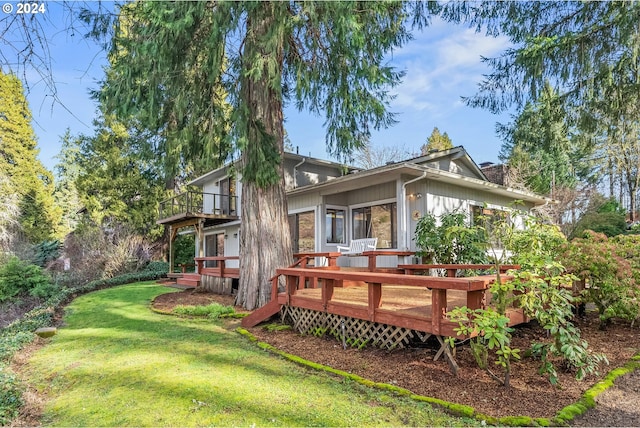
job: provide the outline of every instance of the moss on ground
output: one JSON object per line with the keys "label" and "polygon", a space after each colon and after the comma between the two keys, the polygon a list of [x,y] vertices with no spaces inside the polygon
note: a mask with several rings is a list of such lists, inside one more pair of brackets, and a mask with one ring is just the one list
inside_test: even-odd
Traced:
{"label": "moss on ground", "polygon": [[374,382],[354,374],[334,369],[328,366],[322,365],[282,351],[264,342],[260,342],[247,329],[239,328],[235,330],[252,342],[256,342],[259,347],[301,365],[333,374],[359,383],[366,386],[383,390],[408,397],[414,400],[436,405],[445,409],[455,415],[484,421],[491,425],[514,426],[541,426],[545,427],[555,425],[563,426],[568,424],[575,418],[582,415],[589,409],[595,407],[595,398],[612,386],[617,378],[640,368],[640,354],[634,356],[629,363],[608,373],[606,377],[585,392],[580,400],[560,410],[554,418],[533,418],[529,416],[511,416],[498,418],[480,413],[470,406],[450,402],[431,397],[417,395],[408,390],[389,384]]}

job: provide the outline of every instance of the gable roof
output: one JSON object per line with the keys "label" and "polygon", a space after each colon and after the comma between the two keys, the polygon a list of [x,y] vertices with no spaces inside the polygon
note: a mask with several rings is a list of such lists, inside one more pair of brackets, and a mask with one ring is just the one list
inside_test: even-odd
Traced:
{"label": "gable roof", "polygon": [[[349,173],[358,169],[358,168],[340,163],[322,159],[305,156],[289,152],[284,152],[284,160],[301,161],[304,159],[305,163],[316,164],[314,165],[333,167],[339,169],[345,168],[347,173]],[[228,173],[230,168],[239,163],[239,160],[235,160],[228,163],[223,166],[208,172],[188,182],[187,185],[202,185],[205,183],[217,178],[224,178]]]}
{"label": "gable roof", "polygon": [[[504,186],[490,182],[479,167],[462,146],[458,146],[450,149],[433,152],[406,160],[387,164],[382,166],[370,169],[358,169],[354,167],[347,167],[347,174],[324,182],[298,187],[287,191],[287,195],[297,195],[312,192],[319,192],[324,195],[343,192],[380,184],[402,177],[410,179],[423,178],[498,195],[539,205],[549,203],[551,199],[526,191]],[[226,176],[230,167],[236,164],[237,160],[192,180],[188,185],[201,185],[216,178],[222,178]],[[304,160],[309,163],[325,166],[344,168],[344,164],[286,152],[284,156],[287,160],[299,161]],[[448,161],[454,161],[465,167],[465,172],[470,172],[470,176],[439,168]]]}
{"label": "gable roof", "polygon": [[535,205],[544,205],[552,200],[533,193],[499,185],[483,179],[465,176],[455,173],[412,162],[402,162],[387,165],[373,169],[356,172],[322,183],[296,188],[286,193],[290,195],[296,195],[314,191],[324,195],[344,192],[370,186],[378,185],[403,176],[410,179],[423,177],[423,178],[455,185],[502,196],[531,203]]}
{"label": "gable roof", "polygon": [[412,163],[420,165],[429,164],[433,164],[447,160],[459,163],[471,172],[474,177],[485,180],[487,179],[482,170],[470,156],[463,146],[457,146],[450,149],[435,151],[399,162],[400,163]]}

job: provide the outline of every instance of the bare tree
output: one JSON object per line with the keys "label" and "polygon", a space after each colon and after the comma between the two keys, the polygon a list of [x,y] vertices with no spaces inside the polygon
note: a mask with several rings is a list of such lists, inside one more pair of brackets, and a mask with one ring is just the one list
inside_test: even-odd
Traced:
{"label": "bare tree", "polygon": [[375,145],[369,142],[354,153],[353,160],[355,166],[365,169],[369,169],[385,165],[385,164],[397,162],[416,156],[418,154],[412,152],[404,145],[385,146],[379,145]]}

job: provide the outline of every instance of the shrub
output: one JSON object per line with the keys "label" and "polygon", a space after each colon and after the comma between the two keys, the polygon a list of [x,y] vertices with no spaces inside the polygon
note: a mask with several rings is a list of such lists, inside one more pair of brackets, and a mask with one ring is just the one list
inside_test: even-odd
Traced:
{"label": "shrub", "polygon": [[481,228],[470,226],[464,213],[456,212],[442,214],[439,220],[432,214],[426,214],[417,222],[415,239],[418,249],[418,254],[432,262],[441,264],[462,263],[487,263],[487,258],[485,247],[485,235]]}
{"label": "shrub", "polygon": [[35,253],[32,260],[35,265],[42,267],[46,267],[48,263],[56,259],[60,256],[60,252],[62,245],[59,241],[56,240],[52,241],[43,241],[33,247]]}
{"label": "shrub", "polygon": [[21,260],[16,257],[10,257],[8,261],[0,268],[0,303],[4,302],[21,294],[25,295],[35,290],[35,294],[41,294],[43,290],[47,289],[51,286],[49,278],[40,267]]}
{"label": "shrub", "polygon": [[622,239],[610,240],[603,234],[588,231],[585,238],[576,238],[566,246],[563,256],[567,270],[585,282],[587,286],[582,293],[582,299],[586,302],[591,302],[597,307],[601,323],[601,328],[605,328],[611,318],[620,318],[632,321],[636,319],[640,312],[640,289],[636,280],[638,273],[633,271],[631,259],[635,264],[639,263],[635,238],[624,242]]}
{"label": "shrub", "polygon": [[144,269],[144,271],[152,272],[156,272],[166,274],[169,270],[169,266],[168,262],[160,261],[151,261]]}
{"label": "shrub", "polygon": [[128,231],[124,227],[116,225],[108,231],[101,228],[94,224],[84,224],[73,233],[68,236],[65,242],[65,255],[70,259],[72,272],[68,272],[75,282],[85,282],[101,278],[106,278],[116,276],[128,272],[137,271],[150,260],[153,246],[142,237]]}
{"label": "shrub", "polygon": [[[526,213],[515,211],[493,223],[490,233],[494,235],[489,241],[502,243],[504,249],[501,261],[496,257],[495,262],[508,262],[520,264],[522,269],[511,273],[513,279],[506,281],[499,276],[490,289],[497,313],[491,313],[491,308],[473,313],[480,319],[457,320],[465,322],[479,334],[472,347],[474,355],[486,355],[492,347],[496,349],[496,361],[505,371],[505,385],[509,378],[510,358],[518,358],[518,350],[511,350],[509,330],[503,320],[507,308],[516,303],[529,316],[535,318],[548,333],[551,340],[532,344],[532,354],[541,359],[540,373],[547,375],[552,383],[557,383],[557,372],[551,357],[562,357],[564,365],[576,370],[576,378],[583,379],[587,374],[594,373],[601,362],[607,362],[603,355],[590,353],[587,342],[580,339],[580,332],[571,321],[573,316],[573,297],[566,287],[571,285],[576,278],[565,272],[565,268],[558,261],[558,255],[566,243],[564,236],[557,227],[545,223]],[[523,230],[515,226],[516,219],[522,220],[526,226]],[[490,331],[490,337],[485,339],[486,333]]]}
{"label": "shrub", "polygon": [[174,242],[174,258],[175,264],[186,264],[193,263],[194,259],[195,237],[192,235],[179,235]]}
{"label": "shrub", "polygon": [[590,230],[597,233],[601,233],[609,237],[610,237],[626,233],[627,226],[624,214],[621,214],[617,212],[598,212],[585,214],[578,222],[571,236],[580,238],[585,236],[585,232]]}
{"label": "shrub", "polygon": [[7,426],[11,420],[17,416],[19,408],[22,404],[22,387],[19,381],[15,375],[8,371],[7,367],[0,365],[0,426]]}
{"label": "shrub", "polygon": [[186,306],[180,305],[175,307],[172,312],[181,315],[205,317],[212,319],[216,319],[225,316],[234,314],[235,312],[234,308],[230,306],[225,306],[218,303],[214,303],[204,306],[201,305],[197,306]]}

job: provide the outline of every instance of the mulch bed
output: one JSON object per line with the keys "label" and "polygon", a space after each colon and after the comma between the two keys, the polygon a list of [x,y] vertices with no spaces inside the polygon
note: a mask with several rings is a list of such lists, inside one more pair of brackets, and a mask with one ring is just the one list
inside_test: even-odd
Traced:
{"label": "mulch bed", "polygon": [[[640,327],[631,327],[628,322],[613,322],[606,331],[599,330],[597,314],[588,311],[586,317],[575,320],[592,352],[605,353],[610,364],[601,368],[599,377],[591,376],[583,381],[576,381],[573,373],[559,371],[559,386],[552,386],[547,379],[538,374],[539,362],[531,358],[523,358],[512,365],[511,387],[507,388],[500,385],[485,372],[477,367],[468,347],[459,347],[455,356],[460,368],[457,376],[452,375],[445,360],[432,361],[438,347],[428,347],[388,351],[374,348],[357,349],[351,348],[344,350],[336,339],[300,335],[289,330],[271,332],[260,326],[248,330],[258,339],[288,353],[378,382],[391,384],[411,391],[416,394],[471,406],[481,413],[496,417],[523,415],[534,417],[553,417],[562,408],[577,401],[583,393],[607,372],[628,362],[640,349]],[[581,426],[627,426],[640,425],[639,411],[616,411],[616,409],[637,408],[640,376],[634,373],[621,378],[620,383],[636,395],[623,392],[607,400],[615,405],[608,414],[600,414],[594,419],[592,410],[574,422]],[[233,297],[185,291],[159,295],[152,305],[157,309],[169,312],[173,306],[207,304],[214,301],[227,305],[233,305]],[[545,332],[534,323],[518,326],[512,340],[512,347],[526,350],[532,341],[544,339]],[[598,410],[602,412],[609,404],[601,404],[614,390],[598,397]],[[494,372],[501,372],[496,366]]]}

